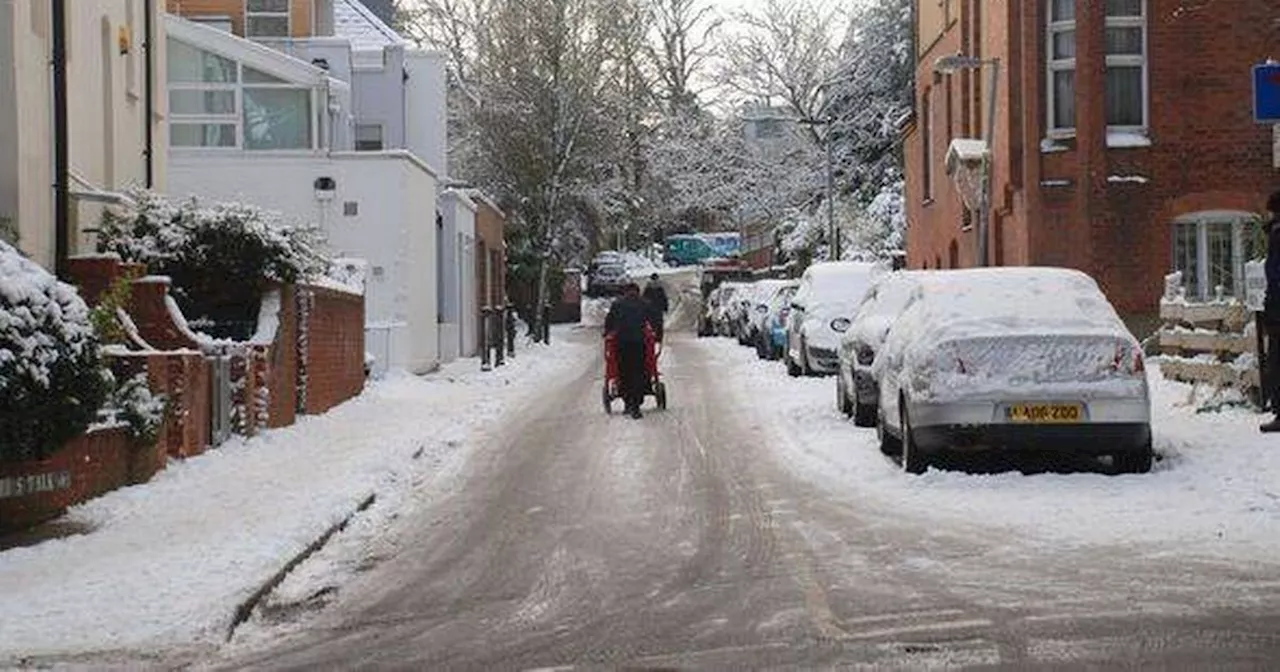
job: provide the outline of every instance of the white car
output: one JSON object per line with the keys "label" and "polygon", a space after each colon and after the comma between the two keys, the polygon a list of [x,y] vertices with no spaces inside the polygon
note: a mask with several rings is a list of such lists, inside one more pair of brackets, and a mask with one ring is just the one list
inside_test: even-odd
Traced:
{"label": "white car", "polygon": [[939,453],[966,450],[1063,451],[1091,456],[1110,455],[1115,471],[1133,473],[1149,472],[1153,460],[1149,388],[1141,348],[1092,278],[1080,271],[1058,268],[988,268],[944,272],[922,278],[907,309],[893,326],[872,368],[879,385],[879,435],[885,453],[901,452],[904,470],[921,474]]}
{"label": "white car", "polygon": [[863,427],[874,427],[877,419],[879,390],[872,373],[872,365],[892,326],[908,305],[922,276],[943,271],[898,271],[881,276],[868,291],[849,328],[840,340],[838,372],[836,378],[836,393],[837,407],[847,416],[853,417],[855,425]]}
{"label": "white car", "polygon": [[850,326],[853,317],[865,294],[876,278],[889,271],[884,264],[861,262],[823,262],[810,265],[801,278],[799,287],[792,299],[791,311],[788,317],[787,346],[784,355],[788,372],[792,376],[835,373],[837,369],[840,335]]}

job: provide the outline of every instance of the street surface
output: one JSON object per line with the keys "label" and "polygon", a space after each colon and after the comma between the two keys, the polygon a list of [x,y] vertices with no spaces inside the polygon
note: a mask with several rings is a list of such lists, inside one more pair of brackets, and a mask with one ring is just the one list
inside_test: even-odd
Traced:
{"label": "street surface", "polygon": [[[241,669],[564,669],[669,668],[698,669],[975,666],[1014,669],[1082,664],[1121,667],[1143,664],[1178,669],[1260,669],[1280,664],[1280,567],[1205,560],[1126,546],[1028,546],[1011,533],[897,514],[893,502],[870,498],[852,505],[799,478],[774,448],[778,432],[735,402],[704,356],[710,343],[675,333],[662,360],[670,392],[670,410],[655,412],[649,399],[644,420],[604,415],[600,402],[601,360],[583,361],[580,377],[542,394],[476,451],[460,487],[409,522],[399,552],[338,589],[337,598],[296,632],[284,631],[265,648],[228,651],[214,666]],[[598,331],[585,329],[573,338],[598,339]]]}

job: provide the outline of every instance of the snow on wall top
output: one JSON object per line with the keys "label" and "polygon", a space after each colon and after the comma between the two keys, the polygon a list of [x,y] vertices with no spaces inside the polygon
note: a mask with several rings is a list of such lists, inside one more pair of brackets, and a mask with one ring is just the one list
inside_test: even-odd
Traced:
{"label": "snow on wall top", "polygon": [[334,4],[334,35],[350,40],[353,51],[364,51],[379,50],[389,46],[397,46],[405,44],[406,40],[388,26],[358,0],[337,0]]}

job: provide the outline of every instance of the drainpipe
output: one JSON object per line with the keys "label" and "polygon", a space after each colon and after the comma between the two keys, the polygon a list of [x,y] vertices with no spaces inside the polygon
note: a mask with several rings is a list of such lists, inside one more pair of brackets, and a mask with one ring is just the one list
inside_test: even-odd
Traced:
{"label": "drainpipe", "polygon": [[154,143],[154,131],[153,127],[154,109],[154,91],[153,78],[154,74],[153,25],[153,6],[154,0],[143,0],[144,14],[144,51],[145,61],[144,70],[145,82],[144,86],[145,106],[144,133],[145,187],[150,190],[154,187],[154,161],[153,157]]}
{"label": "drainpipe", "polygon": [[69,141],[66,24],[66,0],[54,0],[52,4],[52,72],[54,131],[55,253],[55,274],[62,279],[67,279],[69,249],[70,204],[69,183]]}

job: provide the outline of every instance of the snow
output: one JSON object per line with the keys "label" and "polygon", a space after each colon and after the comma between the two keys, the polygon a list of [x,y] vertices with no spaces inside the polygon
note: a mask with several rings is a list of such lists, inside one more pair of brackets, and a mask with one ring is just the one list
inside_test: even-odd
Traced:
{"label": "snow", "polygon": [[1107,148],[1135,148],[1150,147],[1152,143],[1149,137],[1142,133],[1134,132],[1108,131],[1107,136]]}
{"label": "snow", "polygon": [[833,498],[863,511],[881,511],[905,522],[923,519],[925,526],[967,532],[976,537],[1011,532],[1023,552],[1038,553],[1064,548],[1116,545],[1166,558],[1188,555],[1224,558],[1234,562],[1275,562],[1280,546],[1280,456],[1273,438],[1258,433],[1259,414],[1238,408],[1203,414],[1191,387],[1163,379],[1153,366],[1147,372],[1153,392],[1153,427],[1156,451],[1163,456],[1151,474],[1115,476],[1093,473],[1023,475],[1019,471],[986,475],[933,469],[922,476],[911,476],[879,451],[874,429],[856,428],[833,407],[833,379],[791,379],[775,364],[757,361],[754,353],[721,340],[704,340],[699,346],[747,415],[758,420],[768,434],[760,443],[772,447],[780,463],[824,487]]}
{"label": "snow", "polygon": [[896,318],[906,307],[912,296],[922,272],[914,271],[901,271],[888,274],[876,281],[867,294],[874,292],[875,296],[861,306],[844,338],[853,339],[860,343],[879,345]]}
{"label": "snow", "polygon": [[553,338],[554,346],[526,346],[505,366],[483,374],[476,359],[455,361],[436,374],[420,378],[402,374],[371,385],[363,395],[320,416],[303,417],[291,427],[268,431],[252,439],[236,439],[199,457],[173,463],[147,484],[119,490],[72,509],[64,521],[91,528],[91,532],[0,553],[0,594],[4,595],[4,636],[0,638],[0,662],[31,656],[66,656],[84,652],[131,651],[183,652],[216,647],[226,635],[235,608],[287,562],[372,493],[394,499],[397,490],[416,487],[411,470],[464,459],[483,427],[576,370],[593,344],[568,343],[563,332]]}
{"label": "snow", "polygon": [[6,243],[0,241],[0,374],[0,392],[24,379],[45,389],[49,386],[52,366],[62,355],[60,349],[66,347],[66,353],[77,360],[81,359],[87,348],[95,347],[88,309],[73,286],[58,281],[55,276]]}
{"label": "snow", "polygon": [[994,394],[1030,386],[1046,394],[1056,391],[1138,398],[1146,396],[1140,381],[1122,368],[1113,371],[1109,366],[1119,355],[1127,364],[1141,349],[1090,276],[1075,270],[1043,268],[988,268],[921,275],[914,302],[894,326],[874,365],[877,375],[889,375],[922,398],[949,399],[971,394]]}
{"label": "snow", "polygon": [[274,343],[279,327],[281,308],[281,293],[279,289],[270,289],[262,296],[255,332],[248,343],[256,345],[269,345]]}
{"label": "snow", "polygon": [[963,162],[975,162],[982,161],[987,153],[987,145],[986,141],[975,139],[958,138],[951,141],[946,157],[946,163],[950,169],[956,161]]}
{"label": "snow", "polygon": [[1145,184],[1149,182],[1149,178],[1138,175],[1111,175],[1107,178],[1109,183],[1128,183]]}

